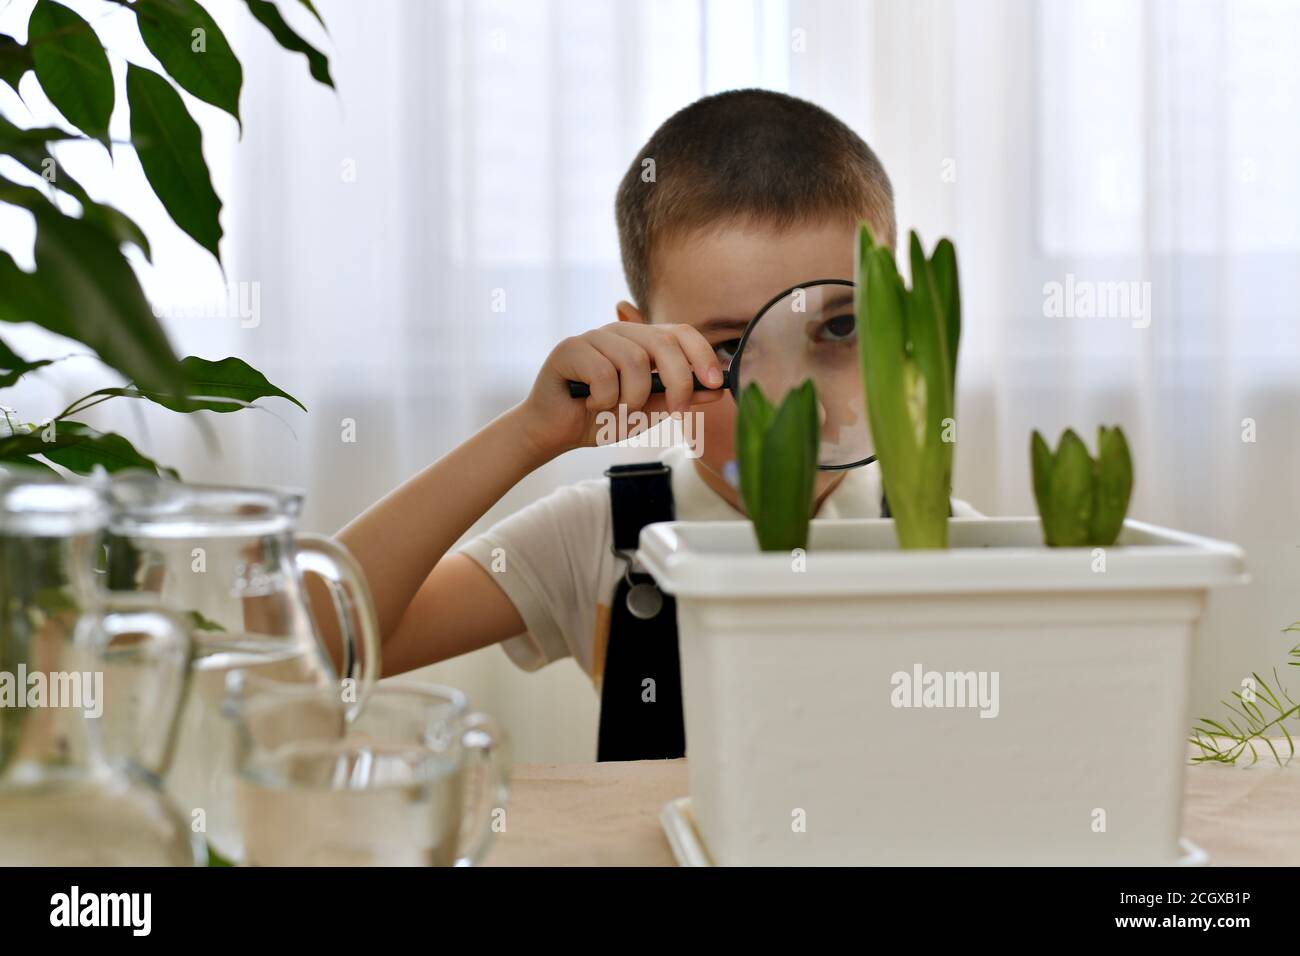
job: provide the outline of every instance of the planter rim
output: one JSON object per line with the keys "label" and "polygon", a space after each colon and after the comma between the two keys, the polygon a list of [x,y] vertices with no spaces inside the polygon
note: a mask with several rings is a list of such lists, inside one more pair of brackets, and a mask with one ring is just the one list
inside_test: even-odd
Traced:
{"label": "planter rim", "polygon": [[[1245,553],[1236,545],[1127,519],[1118,544],[1105,549],[1044,547],[1038,518],[953,518],[950,525],[952,546],[949,550],[899,551],[891,519],[814,520],[803,571],[795,572],[793,554],[758,551],[749,521],[659,523],[647,526],[641,534],[636,561],[670,594],[691,598],[750,596],[770,598],[881,596],[903,594],[1148,591],[1187,591],[1246,582]],[[1095,570],[1103,556],[1105,571]]]}

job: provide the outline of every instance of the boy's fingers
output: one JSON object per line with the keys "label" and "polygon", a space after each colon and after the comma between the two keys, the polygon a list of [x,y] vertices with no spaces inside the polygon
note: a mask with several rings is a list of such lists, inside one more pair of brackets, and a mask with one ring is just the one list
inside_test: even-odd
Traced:
{"label": "boy's fingers", "polygon": [[597,329],[587,334],[588,341],[617,367],[619,378],[619,401],[630,409],[639,409],[644,406],[651,392],[651,358],[644,348],[636,342],[605,329]]}
{"label": "boy's fingers", "polygon": [[670,326],[678,340],[696,375],[704,385],[710,388],[721,388],[724,383],[724,377],[716,352],[700,332],[692,326],[682,324]]}
{"label": "boy's fingers", "polygon": [[664,385],[668,411],[682,411],[691,404],[694,387],[691,367],[676,336],[665,326],[656,327],[631,323],[619,323],[617,328],[609,330],[641,345],[650,355]]}
{"label": "boy's fingers", "polygon": [[664,386],[664,395],[669,411],[682,411],[690,406],[694,392],[694,384],[691,367],[675,338],[666,336],[650,350]]}
{"label": "boy's fingers", "polygon": [[556,370],[564,378],[588,383],[589,395],[585,402],[587,409],[594,411],[611,408],[617,404],[619,396],[619,376],[615,365],[599,350],[583,338],[577,338],[564,351],[563,361],[557,364]]}

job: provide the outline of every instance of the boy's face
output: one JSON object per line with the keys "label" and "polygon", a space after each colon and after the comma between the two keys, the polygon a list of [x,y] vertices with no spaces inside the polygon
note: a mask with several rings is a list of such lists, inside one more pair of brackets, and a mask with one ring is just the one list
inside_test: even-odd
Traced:
{"label": "boy's face", "polygon": [[[779,292],[814,279],[853,279],[857,221],[847,219],[842,222],[814,222],[782,228],[755,222],[739,222],[708,230],[700,230],[666,242],[656,250],[650,295],[651,322],[657,323],[693,325],[719,353],[724,369],[749,320]],[[729,397],[700,408],[703,419],[701,461],[717,475],[734,459],[735,402]],[[818,494],[834,483],[843,472],[818,472]],[[619,316],[632,321],[643,320],[636,308],[622,302]]]}

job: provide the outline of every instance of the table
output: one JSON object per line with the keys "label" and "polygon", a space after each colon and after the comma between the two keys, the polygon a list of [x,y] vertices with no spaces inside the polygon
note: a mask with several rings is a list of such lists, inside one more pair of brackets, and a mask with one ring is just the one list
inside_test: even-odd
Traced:
{"label": "table", "polygon": [[[615,763],[521,764],[515,768],[505,827],[485,861],[491,866],[671,866],[675,863],[659,822],[659,813],[667,802],[688,793],[686,760]],[[1202,764],[1187,768],[1183,834],[1208,852],[1211,865],[1300,865],[1300,756],[1284,769],[1262,759],[1253,768]]]}

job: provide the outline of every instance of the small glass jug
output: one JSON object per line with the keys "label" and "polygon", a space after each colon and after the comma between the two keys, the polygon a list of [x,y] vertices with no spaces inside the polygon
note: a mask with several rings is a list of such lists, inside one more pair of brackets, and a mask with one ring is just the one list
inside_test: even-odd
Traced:
{"label": "small glass jug", "polygon": [[[97,585],[93,562],[108,507],[93,486],[48,480],[28,481],[0,477],[0,865],[132,866],[193,865],[203,862],[202,847],[187,820],[163,793],[158,775],[165,768],[188,673],[191,642],[183,620],[134,598],[106,596]],[[141,763],[113,758],[119,747],[140,754]]]}
{"label": "small glass jug", "polygon": [[[288,490],[182,484],[142,473],[115,477],[109,488],[112,510],[105,539],[108,582],[113,591],[131,590],[151,593],[192,622],[195,647],[191,691],[181,719],[176,754],[166,785],[182,809],[200,815],[210,847],[233,862],[242,860],[242,846],[234,812],[233,772],[235,739],[231,725],[222,715],[226,674],[239,669],[264,677],[338,690],[341,677],[354,709],[358,709],[380,672],[378,625],[363,574],[347,551],[328,537],[296,532],[303,496]],[[303,582],[304,573],[317,573],[329,587],[343,645],[341,675],[336,669],[311,612]]]}
{"label": "small glass jug", "polygon": [[239,730],[237,796],[247,863],[260,866],[468,866],[480,862],[502,824],[508,790],[509,758],[504,735],[484,713],[469,713],[465,696],[456,689],[406,682],[385,682],[374,689],[363,711],[350,715],[336,694],[322,689],[265,680],[235,672],[228,682],[227,712]]}

